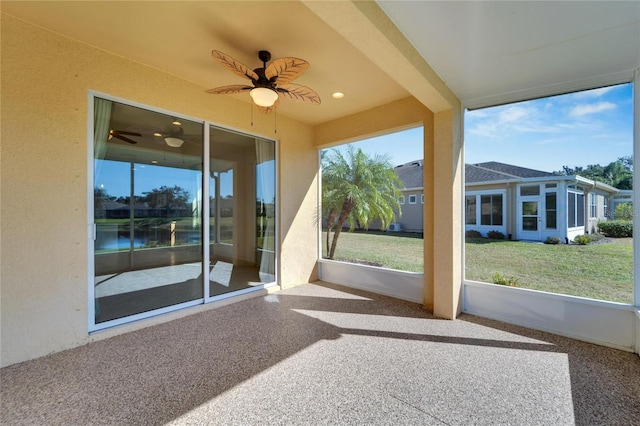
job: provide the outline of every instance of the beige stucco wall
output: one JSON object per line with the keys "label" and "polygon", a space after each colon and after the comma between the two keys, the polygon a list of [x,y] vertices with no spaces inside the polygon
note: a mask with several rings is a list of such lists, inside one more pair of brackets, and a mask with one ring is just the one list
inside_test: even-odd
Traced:
{"label": "beige stucco wall", "polygon": [[[286,287],[316,279],[317,233],[315,222],[317,197],[317,152],[313,144],[313,131],[309,126],[278,116],[278,134],[274,135],[273,120],[260,116],[250,126],[248,104],[229,97],[214,97],[204,93],[205,88],[52,33],[3,14],[1,32],[2,53],[1,200],[1,365],[7,365],[89,342],[87,313],[88,293],[88,231],[87,208],[88,179],[87,138],[88,91],[93,90],[139,103],[214,122],[220,125],[279,139],[279,180],[281,268],[279,272],[282,285]],[[147,326],[155,320],[141,321],[140,326]]]}

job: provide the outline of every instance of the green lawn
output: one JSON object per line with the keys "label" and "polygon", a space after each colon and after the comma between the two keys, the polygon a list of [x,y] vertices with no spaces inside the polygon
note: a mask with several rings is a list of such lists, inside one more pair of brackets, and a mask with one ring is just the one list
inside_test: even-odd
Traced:
{"label": "green lawn", "polygon": [[[481,239],[469,239],[466,243],[466,262],[465,273],[468,280],[492,282],[496,273],[508,278],[515,278],[519,287],[632,304],[633,260],[632,239],[614,239],[613,242],[593,244],[585,246],[573,245],[549,245],[535,243]],[[397,236],[387,233],[344,233],[340,235],[336,251],[336,260],[371,262],[388,268],[419,272],[423,271],[423,254],[422,239]]]}

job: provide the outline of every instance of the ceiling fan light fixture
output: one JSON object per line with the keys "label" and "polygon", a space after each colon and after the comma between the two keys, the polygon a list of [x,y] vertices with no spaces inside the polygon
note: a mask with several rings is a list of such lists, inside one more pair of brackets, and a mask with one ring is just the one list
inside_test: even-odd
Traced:
{"label": "ceiling fan light fixture", "polygon": [[178,148],[182,146],[184,142],[182,139],[171,137],[165,137],[164,140],[167,145],[171,147]]}
{"label": "ceiling fan light fixture", "polygon": [[262,87],[258,87],[250,90],[250,95],[255,104],[259,106],[266,107],[272,107],[278,98],[278,94],[273,90],[268,88]]}

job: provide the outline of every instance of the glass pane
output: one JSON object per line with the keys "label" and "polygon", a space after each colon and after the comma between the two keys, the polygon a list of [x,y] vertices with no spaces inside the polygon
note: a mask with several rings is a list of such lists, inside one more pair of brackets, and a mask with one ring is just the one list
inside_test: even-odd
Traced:
{"label": "glass pane", "polygon": [[492,225],[496,225],[498,226],[502,225],[502,195],[492,195]]}
{"label": "glass pane", "polygon": [[568,194],[568,225],[570,228],[576,226],[576,194],[571,192],[569,193]]}
{"label": "glass pane", "polygon": [[557,225],[556,215],[556,211],[547,211],[546,214],[546,225],[547,229],[556,229]]}
{"label": "glass pane", "polygon": [[538,229],[538,219],[535,217],[523,217],[523,230],[528,231],[537,231]]}
{"label": "glass pane", "polygon": [[466,224],[476,224],[476,197],[477,196],[473,195],[471,196],[467,196],[465,197],[466,205]]}
{"label": "glass pane", "polygon": [[179,125],[173,123],[175,118],[158,113],[100,99],[95,99],[95,143],[94,198],[96,230],[95,253],[95,322],[99,323],[203,298],[201,229],[202,181],[202,124],[182,119]]}
{"label": "glass pane", "polygon": [[556,229],[557,227],[556,209],[557,203],[557,194],[554,192],[549,192],[545,194],[546,218],[546,229]]}
{"label": "glass pane", "polygon": [[522,214],[528,216],[537,216],[538,214],[538,202],[530,201],[532,202],[522,202]]}
{"label": "glass pane", "polygon": [[481,225],[491,225],[491,196],[487,195],[483,195],[479,198],[481,198]]}
{"label": "glass pane", "polygon": [[520,195],[522,196],[539,195],[540,191],[540,189],[539,185],[533,185],[531,186],[522,186],[520,189]]}
{"label": "glass pane", "polygon": [[585,198],[583,194],[576,194],[576,216],[577,226],[584,226],[585,215],[583,214],[585,213],[584,198]]}
{"label": "glass pane", "polygon": [[210,162],[211,166],[210,185],[210,295],[214,296],[257,286],[275,281],[275,198],[275,142],[264,140],[214,127],[210,128]]}

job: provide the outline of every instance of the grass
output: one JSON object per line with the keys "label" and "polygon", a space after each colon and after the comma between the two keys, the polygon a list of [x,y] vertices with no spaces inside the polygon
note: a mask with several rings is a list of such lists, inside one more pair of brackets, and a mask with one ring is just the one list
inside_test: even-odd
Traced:
{"label": "grass", "polygon": [[[613,239],[612,242],[587,245],[549,245],[536,243],[482,239],[468,239],[466,243],[466,256],[465,279],[492,283],[496,273],[507,278],[515,278],[518,287],[624,303],[633,303],[633,256],[632,239]],[[422,239],[386,233],[343,232],[339,237],[336,253],[336,260],[374,264],[388,268],[416,272],[423,272],[423,250]]]}
{"label": "grass", "polygon": [[[423,273],[423,241],[419,234],[412,234],[408,233],[396,236],[387,233],[371,231],[373,232],[342,232],[338,238],[334,259],[350,262],[370,264],[387,268],[419,273]],[[326,257],[326,232],[323,232],[323,256]]]}

